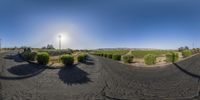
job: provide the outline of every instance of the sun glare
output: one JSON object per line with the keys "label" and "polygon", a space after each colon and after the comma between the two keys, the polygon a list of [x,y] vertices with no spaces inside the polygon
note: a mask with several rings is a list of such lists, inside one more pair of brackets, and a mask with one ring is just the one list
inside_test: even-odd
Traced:
{"label": "sun glare", "polygon": [[63,32],[58,34],[58,40],[60,35],[60,37],[61,41],[65,43],[69,43],[70,39],[70,37],[68,33],[67,32]]}

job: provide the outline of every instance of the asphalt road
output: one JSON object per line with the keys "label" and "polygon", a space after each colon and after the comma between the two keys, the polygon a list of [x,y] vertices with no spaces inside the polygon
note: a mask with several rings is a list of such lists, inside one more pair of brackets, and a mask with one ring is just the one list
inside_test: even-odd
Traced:
{"label": "asphalt road", "polygon": [[184,61],[182,61],[176,64],[166,65],[168,66],[150,68],[136,67],[125,65],[109,59],[99,57],[91,56],[88,59],[86,63],[82,64],[82,63],[75,65],[71,68],[55,69],[46,69],[41,66],[29,64],[20,59],[20,57],[14,53],[2,53],[0,56],[0,100],[106,100],[125,100],[150,99],[155,100],[166,99],[195,100],[193,99],[199,100],[200,90],[200,83],[199,78],[200,78],[198,70],[200,66],[200,55],[197,55]]}

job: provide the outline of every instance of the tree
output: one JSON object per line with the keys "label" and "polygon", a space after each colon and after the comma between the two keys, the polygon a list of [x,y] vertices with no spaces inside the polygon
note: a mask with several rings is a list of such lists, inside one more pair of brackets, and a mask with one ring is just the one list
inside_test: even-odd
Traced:
{"label": "tree", "polygon": [[52,44],[48,44],[47,46],[42,47],[42,49],[55,49],[53,45]]}
{"label": "tree", "polygon": [[178,48],[178,51],[181,52],[185,50],[189,50],[189,47],[187,46],[183,47]]}
{"label": "tree", "polygon": [[55,49],[53,45],[52,44],[48,44],[47,47],[47,49]]}

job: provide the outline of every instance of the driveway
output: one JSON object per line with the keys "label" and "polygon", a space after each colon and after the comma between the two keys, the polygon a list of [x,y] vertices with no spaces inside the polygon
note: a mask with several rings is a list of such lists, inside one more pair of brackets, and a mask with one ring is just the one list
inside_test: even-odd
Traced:
{"label": "driveway", "polygon": [[199,64],[200,56],[198,55],[176,64],[173,64],[162,67],[153,67],[149,68],[128,66],[109,59],[98,57],[93,56],[89,56],[86,63],[80,63],[75,65],[71,68],[55,69],[45,69],[43,66],[33,65],[23,61],[15,52],[9,52],[0,54],[0,70],[1,74],[0,79],[0,100],[92,100],[96,99],[100,100],[104,99],[113,100],[118,99],[118,100],[153,99],[151,100],[160,99],[199,99],[200,84],[198,74],[197,76],[195,72],[195,75],[188,73],[187,71],[192,65],[190,72],[191,72],[197,68]]}

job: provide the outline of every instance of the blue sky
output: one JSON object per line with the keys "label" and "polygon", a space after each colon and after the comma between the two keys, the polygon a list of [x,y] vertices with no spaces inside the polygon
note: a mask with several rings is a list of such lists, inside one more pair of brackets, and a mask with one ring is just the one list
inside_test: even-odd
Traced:
{"label": "blue sky", "polygon": [[171,49],[175,49],[181,46],[186,46],[192,47],[193,42],[195,47],[200,47],[200,3],[196,0],[133,0],[79,0],[29,0],[0,0],[0,37],[2,40],[2,46],[5,47],[23,46],[40,47],[44,46],[48,44],[52,44],[58,49],[58,35],[62,34],[65,39],[62,40],[62,48],[84,49],[105,48],[125,47],[136,48],[150,48]]}

